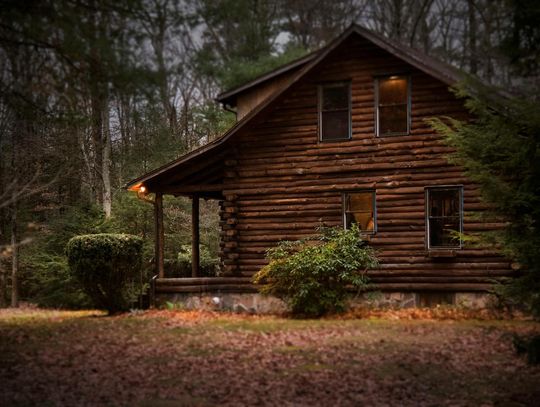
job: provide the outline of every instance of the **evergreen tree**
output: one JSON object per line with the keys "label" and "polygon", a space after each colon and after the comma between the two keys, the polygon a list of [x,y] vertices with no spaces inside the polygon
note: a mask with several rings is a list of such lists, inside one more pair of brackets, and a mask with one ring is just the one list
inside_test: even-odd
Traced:
{"label": "evergreen tree", "polygon": [[502,245],[505,254],[519,265],[522,275],[502,290],[512,298],[529,306],[536,316],[540,316],[540,105],[530,100],[517,98],[505,97],[495,94],[493,90],[479,89],[474,97],[462,87],[458,95],[467,98],[466,105],[475,118],[470,124],[453,120],[447,122],[439,119],[431,121],[434,127],[446,135],[448,143],[457,149],[452,159],[465,168],[466,174],[479,184],[483,198],[492,205],[492,214],[507,222],[507,226],[493,236],[496,242]]}
{"label": "evergreen tree", "polygon": [[276,0],[224,0],[216,1],[205,0],[194,2],[195,6],[192,21],[193,27],[202,27],[202,36],[203,42],[195,56],[195,65],[198,73],[212,79],[221,90],[231,89],[244,83],[258,76],[305,54],[305,50],[299,46],[286,47],[284,52],[280,52],[277,42],[277,38],[280,33],[279,21],[280,17],[280,2]]}

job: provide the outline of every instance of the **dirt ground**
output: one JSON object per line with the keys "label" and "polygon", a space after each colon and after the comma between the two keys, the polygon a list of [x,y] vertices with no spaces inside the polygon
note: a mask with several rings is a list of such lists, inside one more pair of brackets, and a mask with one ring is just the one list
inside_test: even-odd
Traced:
{"label": "dirt ground", "polygon": [[0,406],[155,406],[159,407],[228,405],[325,406],[506,406],[540,405],[540,367],[529,367],[524,358],[515,354],[512,341],[515,333],[528,334],[540,332],[540,325],[530,321],[503,320],[441,319],[430,314],[398,313],[379,313],[358,318],[304,320],[184,311],[151,311],[108,317],[94,311],[73,312],[24,309],[18,311],[0,310]]}

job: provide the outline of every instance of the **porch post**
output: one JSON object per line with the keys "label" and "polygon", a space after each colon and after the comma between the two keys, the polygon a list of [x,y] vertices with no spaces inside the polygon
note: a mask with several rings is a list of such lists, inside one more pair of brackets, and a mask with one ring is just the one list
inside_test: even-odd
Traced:
{"label": "porch post", "polygon": [[192,197],[192,277],[197,277],[199,273],[200,254],[199,251],[200,236],[199,229],[199,197],[196,193]]}
{"label": "porch post", "polygon": [[158,278],[164,278],[164,237],[163,214],[163,198],[162,193],[156,191],[155,198],[155,203],[154,207],[155,211],[155,261],[156,273],[158,276]]}

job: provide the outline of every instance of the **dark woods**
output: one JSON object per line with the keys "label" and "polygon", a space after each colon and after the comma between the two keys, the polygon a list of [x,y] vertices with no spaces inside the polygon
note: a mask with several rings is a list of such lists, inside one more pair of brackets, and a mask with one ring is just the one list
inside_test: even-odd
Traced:
{"label": "dark woods", "polygon": [[[69,274],[64,254],[65,244],[74,234],[123,231],[144,237],[148,264],[151,260],[152,208],[123,189],[126,182],[219,136],[234,122],[234,116],[212,101],[217,94],[324,45],[353,22],[435,56],[496,85],[517,91],[537,89],[540,34],[536,24],[540,15],[537,2],[530,0],[389,0],[374,2],[366,0],[321,1],[249,0],[64,0],[16,1],[4,0],[0,7],[0,306],[17,305],[19,297],[54,306],[84,306],[86,299]],[[189,244],[189,203],[180,198],[165,201],[166,256],[172,264],[179,259],[181,245]],[[201,240],[210,259],[216,256],[218,236],[216,209],[208,202],[201,206]]]}

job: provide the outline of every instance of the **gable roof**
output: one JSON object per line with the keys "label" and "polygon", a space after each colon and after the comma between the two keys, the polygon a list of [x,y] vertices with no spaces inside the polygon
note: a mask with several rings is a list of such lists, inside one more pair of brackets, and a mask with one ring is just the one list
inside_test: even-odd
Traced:
{"label": "gable roof", "polygon": [[462,74],[455,68],[411,48],[388,39],[356,24],[352,24],[349,28],[327,45],[316,52],[276,70],[261,76],[246,84],[220,95],[220,100],[232,97],[246,90],[286,72],[291,71],[295,68],[301,67],[286,85],[269,96],[246,115],[221,136],[207,144],[181,157],[143,175],[129,182],[125,187],[131,189],[150,181],[156,181],[160,178],[166,177],[173,172],[181,171],[186,166],[195,158],[202,158],[225,143],[246,126],[256,117],[264,111],[284,93],[321,62],[330,53],[352,35],[358,35],[369,41],[393,55],[448,85],[452,85],[462,80]]}
{"label": "gable roof", "polygon": [[[337,39],[341,39],[340,43],[354,32],[369,40],[376,45],[397,57],[404,60],[419,69],[433,76],[447,84],[451,84],[456,82],[457,69],[447,64],[433,58],[414,49],[375,33],[358,25],[353,24],[341,35]],[[298,59],[294,60],[271,71],[265,73],[248,82],[219,94],[215,100],[221,103],[231,105],[231,102],[240,94],[267,81],[300,67],[306,64],[314,59],[325,49],[332,46],[336,40],[334,40],[325,47],[310,53]]]}

